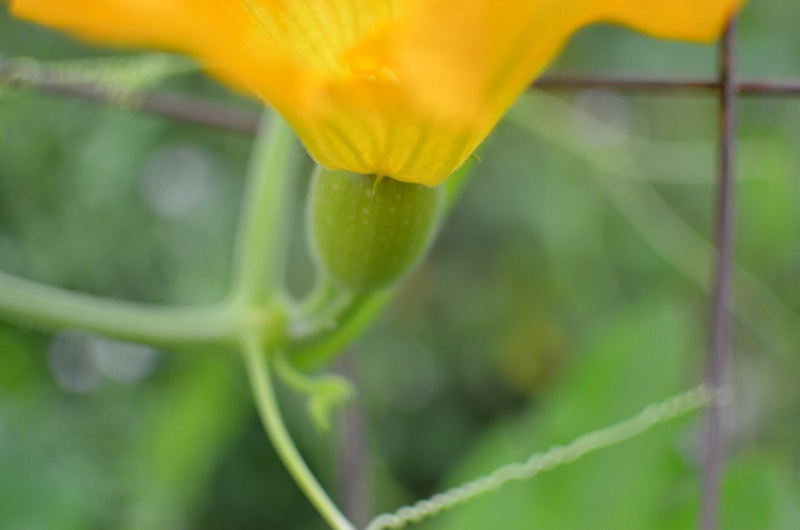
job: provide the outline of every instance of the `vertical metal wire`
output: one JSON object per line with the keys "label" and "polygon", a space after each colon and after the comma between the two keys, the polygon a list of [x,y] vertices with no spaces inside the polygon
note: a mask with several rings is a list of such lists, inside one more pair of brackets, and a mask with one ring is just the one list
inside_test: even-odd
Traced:
{"label": "vertical metal wire", "polygon": [[717,393],[717,398],[708,409],[705,420],[703,439],[703,454],[701,496],[701,510],[699,524],[700,530],[717,530],[720,505],[720,485],[723,472],[725,455],[725,442],[722,430],[723,410],[726,401],[718,396],[727,390],[730,359],[731,333],[732,275],[735,224],[734,219],[734,169],[736,117],[735,53],[736,21],[732,19],[724,32],[720,45],[719,91],[720,97],[718,155],[718,172],[716,193],[715,240],[716,251],[713,264],[710,316],[708,324],[708,346],[705,379],[706,384]]}
{"label": "vertical metal wire", "polygon": [[[339,416],[337,428],[337,485],[336,489],[339,504],[347,517],[358,528],[364,528],[370,520],[372,512],[368,480],[368,446],[365,413],[362,400],[357,396],[344,407]],[[337,373],[357,385],[359,378],[354,349],[350,349],[336,361]]]}

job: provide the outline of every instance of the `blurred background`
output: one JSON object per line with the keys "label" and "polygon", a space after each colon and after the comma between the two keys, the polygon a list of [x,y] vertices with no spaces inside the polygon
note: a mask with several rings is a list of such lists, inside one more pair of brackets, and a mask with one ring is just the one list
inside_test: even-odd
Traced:
{"label": "blurred background", "polygon": [[[338,362],[360,389],[348,427],[328,436],[314,431],[299,400],[283,391],[282,404],[303,453],[329,489],[357,493],[347,504],[356,519],[396,507],[634,414],[648,404],[695,385],[703,374],[717,105],[712,95],[629,95],[591,89],[524,97],[486,142],[476,169],[428,259],[406,283],[392,305]],[[52,336],[0,322],[0,529],[321,529],[325,527],[278,462],[256,416],[239,359],[205,353],[170,353],[66,331]],[[192,126],[141,113],[37,93],[30,89],[0,86],[0,271],[66,288],[126,300],[171,304],[200,304],[220,300],[229,285],[230,257],[250,139],[245,135]],[[733,375],[736,398],[726,425],[731,443],[724,488],[723,529],[800,529],[800,187],[800,99],[743,98],[739,105],[737,296]],[[698,429],[701,416],[696,414],[528,481],[512,485],[420,526],[427,529],[689,529],[695,526],[699,490]],[[656,41],[616,27],[599,26],[580,31],[548,73],[642,74],[711,77],[716,73],[716,47]],[[782,0],[762,0],[748,4],[741,16],[738,71],[744,77],[800,77],[800,11]],[[0,54],[62,65],[75,58],[110,56],[110,52],[85,46],[56,33],[15,21],[0,9]],[[257,103],[231,94],[195,72],[159,80],[156,88],[204,96],[257,114]],[[290,283],[299,295],[307,288],[311,267],[305,252],[302,205],[305,181],[297,189]],[[364,465],[351,465],[341,474],[343,457]]]}

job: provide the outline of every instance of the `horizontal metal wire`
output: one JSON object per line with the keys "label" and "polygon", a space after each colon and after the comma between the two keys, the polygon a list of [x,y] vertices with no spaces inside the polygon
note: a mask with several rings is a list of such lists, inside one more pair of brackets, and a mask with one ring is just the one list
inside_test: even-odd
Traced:
{"label": "horizontal metal wire", "polygon": [[[531,86],[551,90],[576,90],[592,88],[604,88],[627,92],[660,93],[681,92],[679,93],[694,92],[707,93],[711,96],[717,97],[721,86],[719,80],[710,80],[691,78],[657,78],[617,76],[554,76],[541,79]],[[800,97],[800,80],[792,79],[756,79],[737,83],[733,89],[741,96],[782,97]]]}
{"label": "horizontal metal wire", "polygon": [[0,86],[34,89],[46,94],[77,99],[92,103],[114,106],[160,116],[169,119],[249,135],[255,134],[258,126],[259,114],[255,108],[251,111],[228,104],[219,103],[209,99],[176,92],[148,90],[122,94],[101,85],[80,84],[67,82],[58,79],[42,68],[37,69],[35,76],[28,75],[7,63],[0,62]]}
{"label": "horizontal metal wire", "polygon": [[[47,73],[47,68],[38,68],[35,76],[26,75],[9,61],[4,63],[0,61],[0,85],[33,89],[49,94],[83,100],[88,102],[109,105],[161,116],[169,119],[247,135],[255,134],[258,124],[258,109],[248,110],[244,108],[182,93],[154,90],[140,91],[122,96],[99,85],[78,84],[67,82]],[[721,87],[719,80],[696,78],[665,78],[626,76],[605,76],[560,75],[542,78],[531,86],[538,89],[567,91],[600,88],[630,93],[655,94],[698,94],[717,98]],[[740,96],[757,97],[800,97],[800,79],[754,79],[737,83],[734,89]]]}

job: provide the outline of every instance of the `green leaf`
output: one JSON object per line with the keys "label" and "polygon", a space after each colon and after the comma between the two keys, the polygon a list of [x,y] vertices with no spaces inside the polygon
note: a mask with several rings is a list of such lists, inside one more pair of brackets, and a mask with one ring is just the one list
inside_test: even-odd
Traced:
{"label": "green leaf", "polygon": [[181,364],[175,376],[163,390],[154,398],[142,428],[145,432],[131,456],[132,469],[127,478],[132,499],[123,518],[127,528],[177,528],[186,527],[206,489],[220,452],[239,435],[246,422],[249,403],[239,391],[230,371],[232,365],[217,359],[205,359]]}
{"label": "green leaf", "polygon": [[[449,482],[457,483],[487,472],[506,463],[525,459],[530,453],[568,442],[579,435],[631,416],[649,403],[660,400],[689,385],[685,367],[697,347],[687,333],[691,326],[678,305],[671,301],[656,297],[656,304],[633,308],[621,315],[591,341],[580,355],[558,389],[539,406],[533,406],[519,418],[515,418],[489,432],[467,458]],[[652,528],[663,505],[664,494],[680,464],[678,435],[681,431],[680,422],[660,427],[636,439],[592,455],[522,483],[511,484],[494,493],[478,499],[431,523],[431,528],[462,530],[485,528],[521,529]]]}

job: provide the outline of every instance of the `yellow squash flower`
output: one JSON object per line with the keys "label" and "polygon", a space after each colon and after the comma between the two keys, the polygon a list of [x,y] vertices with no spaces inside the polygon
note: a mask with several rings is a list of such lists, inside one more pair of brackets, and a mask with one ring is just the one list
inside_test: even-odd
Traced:
{"label": "yellow squash flower", "polygon": [[375,174],[432,186],[440,183],[470,155],[516,98],[578,28],[597,22],[619,23],[658,37],[698,41],[713,41],[741,0],[11,0],[11,10],[16,16],[61,29],[97,43],[167,49],[193,56],[226,83],[255,93],[284,116],[321,166],[366,174]]}

